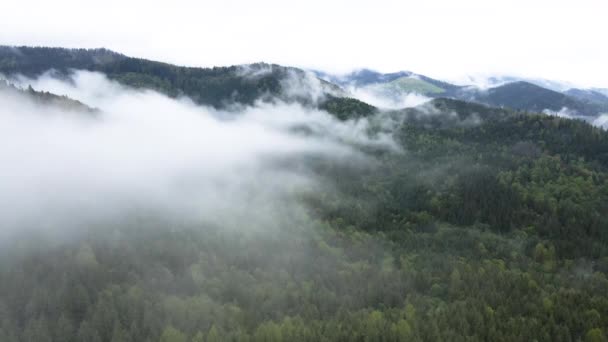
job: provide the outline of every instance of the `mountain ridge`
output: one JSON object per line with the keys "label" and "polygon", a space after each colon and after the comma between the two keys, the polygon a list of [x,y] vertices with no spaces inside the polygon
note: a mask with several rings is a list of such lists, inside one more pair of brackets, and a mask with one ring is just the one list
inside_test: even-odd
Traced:
{"label": "mountain ridge", "polygon": [[[608,111],[608,102],[601,101],[603,94],[598,91],[590,92],[574,90],[564,93],[545,88],[526,81],[517,81],[486,89],[455,85],[408,71],[401,71],[385,74],[369,69],[362,69],[340,76],[318,71],[308,71],[292,67],[263,63],[208,68],[186,67],[146,59],[130,57],[104,48],[88,49],[69,49],[49,47],[23,47],[0,46],[0,73],[10,75],[19,73],[30,77],[37,76],[51,69],[67,76],[73,68],[101,72],[110,78],[128,86],[152,89],[172,97],[187,96],[197,103],[222,108],[231,103],[250,105],[259,100],[276,98],[287,101],[296,101],[309,106],[320,106],[343,118],[347,108],[358,108],[368,114],[372,112],[371,107],[351,94],[342,87],[374,87],[381,95],[397,97],[401,94],[420,93],[433,98],[444,97],[533,112],[558,112],[566,108],[577,115],[592,117]],[[304,90],[299,93],[285,94],[285,89],[295,87],[285,82],[294,82]],[[309,95],[314,93],[318,94],[313,98]],[[589,100],[592,95],[595,101]]]}

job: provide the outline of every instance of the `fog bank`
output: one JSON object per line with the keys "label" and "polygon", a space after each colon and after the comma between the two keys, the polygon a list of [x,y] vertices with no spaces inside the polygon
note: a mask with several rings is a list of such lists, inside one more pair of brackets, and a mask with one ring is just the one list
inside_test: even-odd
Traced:
{"label": "fog bank", "polygon": [[[22,86],[30,84],[36,89],[68,96],[101,110],[101,114],[93,116],[88,113],[66,113],[52,107],[37,105],[25,96],[0,95],[0,163],[3,167],[0,181],[0,234],[4,235],[22,229],[64,230],[91,222],[129,215],[133,212],[149,212],[182,220],[232,225],[244,229],[273,224],[275,216],[302,209],[297,196],[326,185],[309,169],[307,159],[324,158],[355,160],[365,163],[370,161],[351,147],[354,143],[389,146],[393,143],[388,136],[369,137],[366,132],[368,125],[365,120],[340,122],[325,112],[309,109],[296,104],[274,103],[258,103],[237,113],[220,111],[196,105],[186,98],[172,99],[154,92],[129,89],[109,80],[102,74],[78,71],[68,80],[61,80],[47,74],[37,80],[17,79]],[[284,213],[277,212],[278,207],[285,209]]]}

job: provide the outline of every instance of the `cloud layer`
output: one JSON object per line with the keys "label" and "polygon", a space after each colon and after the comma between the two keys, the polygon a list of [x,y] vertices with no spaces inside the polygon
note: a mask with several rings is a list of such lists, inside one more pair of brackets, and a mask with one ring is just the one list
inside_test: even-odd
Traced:
{"label": "cloud layer", "polygon": [[34,88],[68,96],[100,109],[102,114],[93,116],[88,113],[65,113],[55,108],[38,106],[24,96],[10,96],[0,93],[0,159],[3,171],[0,183],[0,226],[30,229],[71,226],[137,212],[155,212],[188,220],[222,223],[232,220],[235,226],[253,226],[272,222],[278,205],[291,210],[299,210],[297,195],[321,185],[320,179],[311,171],[306,162],[307,158],[355,159],[365,163],[366,158],[351,148],[353,144],[391,145],[391,140],[385,136],[373,139],[366,134],[367,121],[341,123],[325,112],[305,108],[297,104],[261,103],[237,112],[223,112],[195,105],[188,99],[172,99],[151,91],[135,91],[108,80],[101,74],[80,71],[74,74],[71,80],[60,80],[47,75],[35,80],[19,79],[21,85],[31,84]]}
{"label": "cloud layer", "polygon": [[[178,0],[170,3],[135,1],[82,2],[71,0],[46,1],[5,1],[0,26],[0,39],[4,44],[79,47],[107,47],[129,55],[184,65],[203,66],[241,64],[261,61],[335,71],[344,71],[365,67],[383,71],[412,70],[435,78],[446,79],[477,72],[486,73],[516,74],[520,76],[570,80],[583,86],[607,87],[604,69],[608,54],[608,46],[605,42],[607,2],[603,0],[555,1],[551,0],[495,2],[468,0],[454,2],[442,0],[414,1],[381,0],[377,1],[312,1],[298,3],[275,0],[247,1],[240,0],[206,1]],[[146,15],[141,15],[142,8],[146,8]]]}

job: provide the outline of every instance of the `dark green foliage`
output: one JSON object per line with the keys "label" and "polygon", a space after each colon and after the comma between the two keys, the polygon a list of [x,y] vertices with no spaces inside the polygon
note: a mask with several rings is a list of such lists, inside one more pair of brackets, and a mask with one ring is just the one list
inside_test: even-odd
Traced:
{"label": "dark green foliage", "polygon": [[[298,101],[306,105],[316,105],[309,97],[291,96],[285,93],[284,82],[306,78],[305,72],[299,69],[261,63],[242,66],[203,68],[181,67],[165,63],[129,57],[103,49],[72,49],[17,47],[0,46],[0,72],[9,75],[20,73],[33,77],[52,69],[66,76],[74,69],[103,72],[113,79],[132,87],[152,89],[173,97],[187,96],[199,104],[210,105],[221,109],[235,104],[250,105],[259,100],[278,98],[285,101]],[[340,88],[330,83],[319,81],[319,85],[328,94],[342,92]],[[343,104],[332,106],[338,112],[344,113]]]}
{"label": "dark green foliage", "polygon": [[353,98],[329,96],[324,100],[322,101],[319,107],[324,110],[335,115],[338,119],[343,120],[355,119],[370,116],[377,112],[376,108],[368,104]]}
{"label": "dark green foliage", "polygon": [[[116,62],[103,65],[95,68],[94,70],[106,73],[110,77],[130,86],[154,89],[171,96],[186,95],[198,103],[219,107],[234,103],[251,104],[267,95],[281,95],[281,80],[288,75],[289,69],[273,65],[260,64],[251,66],[254,71],[254,76],[243,75],[243,70],[238,66],[226,67],[217,67],[212,69],[177,67],[169,64],[133,58],[127,58]],[[259,75],[255,75],[255,69],[259,70]]]}
{"label": "dark green foliage", "polygon": [[[202,228],[161,231],[123,227],[109,234],[115,238],[92,236],[86,239],[12,257],[11,265],[2,268],[0,290],[14,295],[2,298],[4,333],[32,340],[66,341],[61,336],[71,336],[74,340],[101,341],[127,340],[182,341],[202,335],[208,340],[224,340],[238,337],[262,341],[371,340],[462,340],[466,338],[497,341],[530,340],[576,340],[596,328],[603,334],[608,324],[607,280],[604,273],[594,272],[593,263],[584,260],[568,261],[556,257],[549,242],[539,242],[528,250],[526,237],[515,235],[503,236],[474,229],[462,229],[441,225],[435,232],[396,231],[390,235],[362,233],[355,229],[337,230],[319,224],[314,230],[287,227],[283,232],[248,234]],[[70,314],[68,303],[83,302],[83,314]]]}
{"label": "dark green foliage", "polygon": [[[369,230],[389,230],[400,229],[404,223],[433,227],[426,222],[446,221],[459,225],[481,225],[498,232],[520,230],[553,240],[559,255],[570,257],[584,256],[593,257],[608,255],[608,220],[601,213],[608,212],[608,180],[606,174],[608,167],[608,133],[583,122],[550,116],[519,113],[451,100],[439,99],[418,108],[395,113],[406,117],[396,135],[408,153],[404,154],[384,154],[378,157],[383,162],[353,174],[346,174],[340,169],[325,169],[320,172],[330,175],[340,191],[325,196],[326,202],[313,204],[319,211],[330,218],[340,218],[345,225],[354,225]],[[471,116],[477,117],[477,123],[470,123]]]}
{"label": "dark green foliage", "polygon": [[97,66],[121,60],[126,58],[126,56],[104,49],[72,49],[41,47],[22,47],[0,46],[0,72],[7,74],[12,74],[17,73],[32,77],[37,76],[52,69],[62,72],[66,72],[70,69],[92,69]]}
{"label": "dark green foliage", "polygon": [[116,81],[132,87],[152,89],[173,97],[187,96],[199,104],[209,105],[219,108],[229,108],[235,104],[250,105],[259,100],[271,100],[278,99],[289,102],[297,101],[307,106],[317,106],[335,115],[341,120],[368,116],[375,112],[374,107],[355,99],[337,97],[331,94],[340,94],[344,92],[336,85],[320,80],[318,85],[327,95],[318,103],[304,94],[286,94],[284,87],[307,86],[284,84],[294,80],[298,82],[306,77],[305,72],[299,69],[261,63],[242,66],[203,68],[180,67],[169,64],[142,59],[128,57],[102,49],[89,50],[81,49],[74,50],[54,48],[0,47],[0,73],[12,74],[21,73],[30,76],[37,76],[53,68],[67,75],[71,69],[79,69],[103,72]]}

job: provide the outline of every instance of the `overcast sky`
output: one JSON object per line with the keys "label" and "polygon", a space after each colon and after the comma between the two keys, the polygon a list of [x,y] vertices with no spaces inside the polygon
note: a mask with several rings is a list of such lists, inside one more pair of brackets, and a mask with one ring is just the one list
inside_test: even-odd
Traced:
{"label": "overcast sky", "polygon": [[165,1],[130,1],[106,0],[102,1],[64,0],[44,1],[3,1],[0,16],[0,44],[76,47],[106,47],[128,55],[192,66],[226,65],[262,61],[342,72],[355,68],[367,67],[383,71],[409,70],[439,78],[462,79],[462,75],[497,73],[570,81],[579,85],[608,87],[608,0],[504,0],[437,0],[401,1],[315,0],[283,1],[279,0]]}

